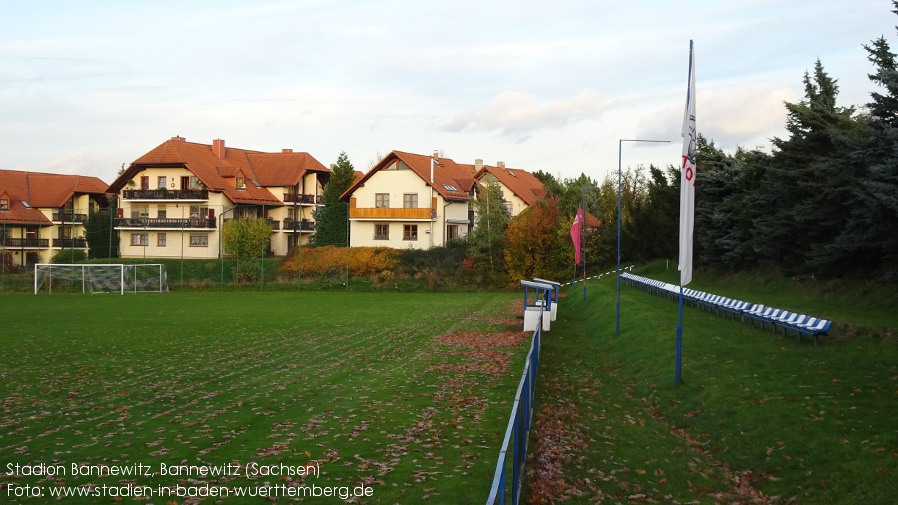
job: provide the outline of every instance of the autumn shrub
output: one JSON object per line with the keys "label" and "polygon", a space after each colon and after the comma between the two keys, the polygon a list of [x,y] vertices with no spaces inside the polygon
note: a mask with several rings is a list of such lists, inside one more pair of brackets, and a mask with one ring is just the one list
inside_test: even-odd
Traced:
{"label": "autumn shrub", "polygon": [[278,270],[280,276],[287,278],[296,278],[299,268],[303,277],[321,277],[345,272],[347,265],[352,276],[364,276],[380,274],[384,272],[395,272],[399,264],[399,251],[391,248],[359,247],[348,248],[333,246],[322,246],[293,249],[282,261]]}
{"label": "autumn shrub", "polygon": [[508,223],[508,227],[505,231],[505,266],[509,278],[513,280],[537,277],[548,279],[562,279],[570,276],[569,265],[565,265],[565,260],[573,257],[571,242],[569,234],[570,222],[563,218],[557,202],[554,198],[546,198],[525,209]]}
{"label": "autumn shrub", "polygon": [[15,262],[12,253],[8,251],[4,250],[0,250],[0,268],[2,268],[2,272],[6,274],[15,274],[19,273],[19,266]]}

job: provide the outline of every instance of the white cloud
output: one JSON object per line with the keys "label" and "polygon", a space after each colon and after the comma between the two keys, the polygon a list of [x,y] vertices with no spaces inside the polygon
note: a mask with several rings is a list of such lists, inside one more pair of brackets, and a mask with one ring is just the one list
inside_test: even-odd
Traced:
{"label": "white cloud", "polygon": [[450,120],[442,129],[453,132],[474,131],[492,132],[502,136],[510,137],[519,143],[527,140],[535,133],[542,130],[562,128],[587,119],[598,119],[608,106],[597,90],[587,88],[572,98],[557,100],[547,104],[541,103],[535,95],[518,91],[504,90],[480,110],[463,112]]}
{"label": "white cloud", "polygon": [[[696,111],[698,131],[708,139],[713,140],[718,147],[728,150],[741,146],[751,149],[756,147],[756,143],[782,131],[785,125],[786,115],[785,101],[796,102],[800,99],[791,88],[772,89],[761,86],[751,86],[728,91],[706,90],[698,89],[696,101]],[[650,138],[679,138],[683,114],[683,108],[668,108],[658,113],[643,117],[638,124],[640,135]]]}

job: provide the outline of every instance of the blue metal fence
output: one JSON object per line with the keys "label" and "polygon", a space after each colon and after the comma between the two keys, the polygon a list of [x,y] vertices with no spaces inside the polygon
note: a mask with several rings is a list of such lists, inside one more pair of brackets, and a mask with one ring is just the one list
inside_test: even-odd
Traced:
{"label": "blue metal fence", "polygon": [[[526,359],[523,374],[516,392],[511,414],[500,452],[489,496],[487,500],[487,505],[506,504],[508,467],[510,462],[512,484],[510,492],[511,503],[517,505],[520,501],[526,459],[527,447],[533,409],[533,402],[535,394],[535,381],[539,362],[540,344],[542,325],[538,325],[533,334],[531,346]],[[509,461],[509,450],[511,446],[512,452]]]}

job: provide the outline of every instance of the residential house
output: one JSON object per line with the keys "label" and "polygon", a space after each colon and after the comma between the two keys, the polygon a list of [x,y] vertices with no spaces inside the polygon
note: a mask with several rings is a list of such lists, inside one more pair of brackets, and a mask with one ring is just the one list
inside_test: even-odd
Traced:
{"label": "residential house", "polygon": [[0,170],[0,247],[12,265],[29,267],[37,263],[47,263],[54,254],[63,249],[77,249],[88,253],[88,245],[84,236],[84,226],[91,212],[95,212],[108,207],[107,184],[95,177],[7,170]]}
{"label": "residential house", "polygon": [[393,151],[373,167],[340,197],[349,204],[350,246],[378,246],[423,249],[445,245],[448,239],[464,237],[474,224],[470,205],[473,192],[475,166],[459,164],[436,153],[431,156]]}
{"label": "residential house", "polygon": [[545,189],[541,181],[532,174],[526,171],[518,169],[506,168],[505,163],[500,161],[496,166],[484,166],[481,160],[476,160],[475,165],[477,171],[474,177],[481,185],[491,181],[498,183],[502,191],[504,200],[510,217],[515,217],[526,208],[533,205],[545,195]]}
{"label": "residential house", "polygon": [[220,230],[224,220],[245,218],[266,218],[272,226],[271,254],[281,256],[297,244],[305,243],[314,230],[313,210],[321,204],[322,191],[331,171],[307,153],[285,149],[280,152],[270,153],[227,147],[224,140],[216,139],[211,145],[189,142],[178,136],[171,138],[133,162],[109,187],[108,191],[117,194],[119,206],[114,226],[120,235],[120,256],[124,258],[144,257],[159,258],[215,258],[221,254]]}

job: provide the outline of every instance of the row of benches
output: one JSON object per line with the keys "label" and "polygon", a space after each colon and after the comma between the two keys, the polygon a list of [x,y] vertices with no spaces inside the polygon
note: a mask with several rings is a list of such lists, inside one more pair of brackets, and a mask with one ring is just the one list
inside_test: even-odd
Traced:
{"label": "row of benches", "polygon": [[[752,326],[756,321],[760,323],[762,330],[769,323],[775,332],[779,327],[785,337],[788,331],[795,332],[800,343],[802,335],[812,336],[817,347],[819,336],[827,334],[832,324],[831,321],[761,305],[733,299],[696,290],[683,288],[683,301],[703,310],[707,309],[725,317],[732,316],[734,321],[738,315],[743,323],[747,318]],[[675,285],[625,272],[621,276],[622,281],[637,288],[674,299],[679,297],[680,287]]]}

